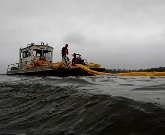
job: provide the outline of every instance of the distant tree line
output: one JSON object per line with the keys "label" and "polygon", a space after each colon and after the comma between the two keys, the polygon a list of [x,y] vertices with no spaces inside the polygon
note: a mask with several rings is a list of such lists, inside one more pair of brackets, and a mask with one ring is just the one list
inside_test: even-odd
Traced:
{"label": "distant tree line", "polygon": [[143,69],[137,69],[139,70],[135,69],[131,70],[133,69],[106,69],[105,72],[116,73],[120,73],[133,72],[155,72],[153,71],[158,72],[165,72],[165,67],[159,67],[155,68]]}

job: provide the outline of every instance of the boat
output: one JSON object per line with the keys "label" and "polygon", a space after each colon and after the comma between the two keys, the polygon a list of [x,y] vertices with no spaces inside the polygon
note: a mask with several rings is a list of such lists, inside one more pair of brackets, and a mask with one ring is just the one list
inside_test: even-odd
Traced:
{"label": "boat", "polygon": [[73,66],[71,61],[67,61],[67,67],[65,66],[66,64],[64,61],[56,62],[58,63],[53,63],[53,49],[55,49],[51,46],[42,42],[40,43],[42,44],[37,44],[33,43],[29,44],[24,48],[20,48],[19,51],[19,63],[12,64],[8,65],[7,71],[7,75],[28,75],[33,76],[33,75],[52,76],[57,76],[61,77],[72,76],[85,76],[100,75],[104,74],[103,71],[105,71],[105,68],[101,68],[101,65],[99,64],[94,64],[93,62],[87,63],[89,62],[85,59],[81,58],[81,63],[78,63]]}

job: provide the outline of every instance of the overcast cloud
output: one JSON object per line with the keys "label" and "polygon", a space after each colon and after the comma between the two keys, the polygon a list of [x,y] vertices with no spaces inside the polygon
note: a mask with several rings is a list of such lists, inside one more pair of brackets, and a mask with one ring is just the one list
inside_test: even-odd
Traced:
{"label": "overcast cloud", "polygon": [[14,63],[18,62],[18,52],[20,47],[26,47],[26,45],[32,42],[39,44],[42,42],[48,43],[54,47],[54,58],[53,62],[57,62],[61,60],[61,49],[67,42],[69,45],[70,59],[73,52],[79,53],[90,62],[90,61],[101,64],[104,68],[118,68],[135,69],[165,66],[164,60],[165,56],[164,49],[165,51],[165,0],[46,0],[0,0],[0,15],[1,19],[0,24],[0,39],[1,43],[0,45],[1,49],[0,51],[1,55],[0,60],[1,64],[0,73],[5,73],[8,64]]}

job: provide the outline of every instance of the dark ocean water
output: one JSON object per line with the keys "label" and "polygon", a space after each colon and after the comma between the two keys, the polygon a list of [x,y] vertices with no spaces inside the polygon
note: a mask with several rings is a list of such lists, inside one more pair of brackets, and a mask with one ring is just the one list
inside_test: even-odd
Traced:
{"label": "dark ocean water", "polygon": [[65,78],[51,77],[38,77],[0,76],[0,134],[3,135],[165,135],[165,77],[120,77],[106,76],[84,77],[69,77]]}

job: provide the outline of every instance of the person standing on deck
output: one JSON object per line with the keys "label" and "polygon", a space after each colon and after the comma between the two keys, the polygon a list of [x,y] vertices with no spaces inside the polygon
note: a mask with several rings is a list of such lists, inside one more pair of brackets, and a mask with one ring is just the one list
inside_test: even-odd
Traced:
{"label": "person standing on deck", "polygon": [[67,44],[62,48],[61,53],[62,51],[62,60],[64,63],[66,68],[67,66],[68,68],[68,64],[69,58],[66,56],[69,54],[68,49],[68,44]]}
{"label": "person standing on deck", "polygon": [[75,54],[74,52],[72,62],[72,66],[76,66],[74,65],[77,64],[76,52]]}

